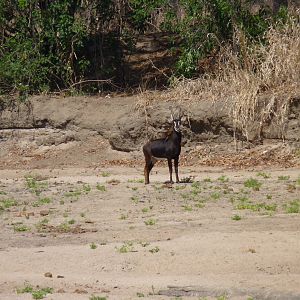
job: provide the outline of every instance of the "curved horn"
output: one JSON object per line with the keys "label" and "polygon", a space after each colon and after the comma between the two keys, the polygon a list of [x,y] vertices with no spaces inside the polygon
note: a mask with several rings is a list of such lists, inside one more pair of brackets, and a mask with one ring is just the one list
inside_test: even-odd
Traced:
{"label": "curved horn", "polygon": [[174,119],[174,115],[173,108],[170,106],[169,108],[171,112],[171,118],[173,122]]}

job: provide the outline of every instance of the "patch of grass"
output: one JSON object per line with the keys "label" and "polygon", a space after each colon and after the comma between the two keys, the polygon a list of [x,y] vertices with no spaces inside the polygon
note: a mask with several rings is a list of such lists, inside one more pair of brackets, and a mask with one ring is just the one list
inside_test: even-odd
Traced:
{"label": "patch of grass", "polygon": [[295,191],[297,188],[295,184],[288,184],[286,190],[287,188],[287,191],[291,193],[295,192]]}
{"label": "patch of grass", "polygon": [[199,188],[193,188],[191,191],[192,196],[197,196],[200,192],[201,194],[201,189]]}
{"label": "patch of grass", "polygon": [[6,195],[8,194],[4,191],[0,191],[0,195]]}
{"label": "patch of grass", "polygon": [[139,200],[137,196],[133,196],[130,198],[132,201],[133,202],[136,204],[140,201]]}
{"label": "patch of grass", "polygon": [[211,178],[207,177],[208,178],[204,178],[203,181],[204,182],[211,183],[212,182]]}
{"label": "patch of grass", "polygon": [[142,293],[140,292],[137,292],[137,297],[144,297],[146,296]]}
{"label": "patch of grass", "polygon": [[89,300],[107,300],[107,297],[99,296],[91,295],[93,296],[89,297]]}
{"label": "patch of grass", "polygon": [[148,242],[139,242],[142,247],[146,247],[150,245],[150,243]]}
{"label": "patch of grass", "polygon": [[154,254],[155,253],[156,253],[160,251],[159,246],[158,248],[157,246],[149,250],[149,252]]}
{"label": "patch of grass", "polygon": [[122,214],[121,213],[120,219],[122,220],[126,220],[128,217],[128,215]]}
{"label": "patch of grass", "polygon": [[0,206],[1,206],[5,209],[7,209],[14,206],[18,206],[18,204],[16,200],[14,199],[6,199],[4,200],[0,200]]}
{"label": "patch of grass", "polygon": [[17,224],[19,225],[14,225],[14,231],[17,232],[27,232],[31,230],[30,227],[27,226],[22,224]]}
{"label": "patch of grass", "polygon": [[220,199],[221,195],[219,192],[215,192],[210,195],[210,196],[213,200],[217,200]]}
{"label": "patch of grass", "polygon": [[129,179],[128,182],[131,183],[144,183],[144,179],[142,178],[138,179]]}
{"label": "patch of grass", "polygon": [[20,294],[27,293],[31,293],[34,300],[35,299],[42,299],[46,297],[48,293],[49,294],[52,294],[53,292],[53,288],[46,287],[44,288],[39,289],[35,289],[30,285],[26,285],[25,287],[21,289],[17,289],[17,293]]}
{"label": "patch of grass", "polygon": [[269,201],[270,200],[272,199],[272,195],[267,194],[266,197]]}
{"label": "patch of grass", "polygon": [[277,207],[277,204],[275,203],[271,204],[267,204],[263,202],[261,203],[254,203],[246,198],[244,198],[244,201],[240,201],[235,207],[235,209],[242,210],[246,209],[254,211],[259,211],[263,210],[268,211],[276,211]]}
{"label": "patch of grass", "polygon": [[69,224],[65,222],[63,223],[62,223],[58,226],[58,230],[62,232],[70,232],[71,228]]}
{"label": "patch of grass", "polygon": [[244,186],[248,188],[252,188],[255,191],[259,191],[259,190],[261,186],[263,184],[256,179],[252,178],[249,179],[244,182]]}
{"label": "patch of grass", "polygon": [[205,204],[204,203],[199,201],[199,202],[195,204],[195,207],[200,208],[204,208],[205,206]]}
{"label": "patch of grass", "polygon": [[185,189],[186,187],[186,185],[176,185],[175,188],[176,191]]}
{"label": "patch of grass", "polygon": [[186,193],[185,194],[181,193],[180,196],[184,199],[189,199],[190,198],[190,194]]}
{"label": "patch of grass", "polygon": [[38,196],[40,195],[42,191],[43,191],[48,187],[48,183],[46,182],[42,182],[38,181],[37,177],[32,175],[26,175],[25,178],[26,186],[30,191],[30,192],[34,193]]}
{"label": "patch of grass", "polygon": [[278,176],[278,180],[285,181],[289,180],[290,178],[290,176],[286,175],[288,176],[286,176],[280,175],[282,176]]}
{"label": "patch of grass", "polygon": [[40,221],[36,224],[35,225],[36,228],[38,232],[43,232],[45,229],[45,225],[49,223],[49,219],[45,218],[44,219]]}
{"label": "patch of grass", "polygon": [[241,216],[240,216],[236,214],[237,215],[234,215],[231,219],[235,221],[238,221],[242,219]]}
{"label": "patch of grass", "polygon": [[25,287],[18,289],[17,290],[17,294],[27,293],[31,293],[34,289],[31,285],[26,284]]}
{"label": "patch of grass", "polygon": [[91,190],[91,188],[89,184],[83,184],[83,190],[87,195]]}
{"label": "patch of grass", "polygon": [[108,172],[106,171],[103,171],[100,175],[103,177],[108,177],[112,175]]}
{"label": "patch of grass", "polygon": [[85,217],[85,213],[81,212],[80,215],[80,217]]}
{"label": "patch of grass", "polygon": [[149,219],[145,221],[144,220],[145,225],[150,226],[152,226],[156,224],[157,220],[152,218]]}
{"label": "patch of grass", "polygon": [[184,205],[183,207],[185,211],[191,211],[194,209],[192,207],[188,205]]}
{"label": "patch of grass", "polygon": [[64,193],[64,196],[67,197],[77,197],[81,195],[81,191],[79,190],[71,190],[68,192]]}
{"label": "patch of grass", "polygon": [[296,180],[296,184],[299,185],[300,185],[300,177]]}
{"label": "patch of grass", "polygon": [[90,245],[90,249],[94,249],[93,250],[97,248],[97,246],[93,241]]}
{"label": "patch of grass", "polygon": [[118,248],[117,246],[116,249],[119,253],[125,253],[132,252],[133,250],[133,243],[131,242],[127,242],[125,243],[120,247]]}
{"label": "patch of grass", "polygon": [[271,175],[264,172],[259,172],[255,175],[261,177],[263,177],[265,179],[267,179],[271,177]]}
{"label": "patch of grass", "polygon": [[32,204],[33,207],[37,207],[45,205],[51,203],[51,199],[47,197],[43,198],[41,198],[34,202]]}
{"label": "patch of grass", "polygon": [[50,294],[53,293],[53,289],[48,287],[45,287],[47,288],[43,288],[38,290],[33,291],[32,294],[33,299],[42,299],[48,295],[46,294]]}
{"label": "patch of grass", "polygon": [[149,212],[149,208],[147,207],[146,207],[142,209],[142,212],[145,213]]}
{"label": "patch of grass", "polygon": [[285,211],[288,213],[300,213],[300,200],[297,199],[297,200],[290,201],[289,203],[284,205]]}
{"label": "patch of grass", "polygon": [[229,178],[227,176],[223,175],[218,178],[216,179],[219,181],[224,183],[229,181]]}
{"label": "patch of grass", "polygon": [[134,191],[137,191],[138,189],[138,187],[132,187],[133,192]]}
{"label": "patch of grass", "polygon": [[105,192],[106,191],[106,187],[105,186],[98,183],[96,186],[96,189],[102,192]]}
{"label": "patch of grass", "polygon": [[68,225],[69,223],[70,225],[75,224],[76,221],[73,219],[72,219],[68,221]]}

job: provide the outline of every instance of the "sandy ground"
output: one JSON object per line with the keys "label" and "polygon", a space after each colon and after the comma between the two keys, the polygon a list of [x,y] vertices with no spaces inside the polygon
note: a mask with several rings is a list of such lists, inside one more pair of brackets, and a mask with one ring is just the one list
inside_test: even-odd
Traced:
{"label": "sandy ground", "polygon": [[150,177],[151,185],[145,186],[143,182],[143,169],[140,165],[136,168],[122,167],[69,168],[18,170],[0,169],[0,299],[33,299],[32,292],[26,293],[24,287],[29,286],[36,290],[43,288],[52,288],[52,292],[46,295],[46,299],[90,299],[94,295],[102,299],[205,299],[283,299],[300,299],[300,216],[300,171],[296,169],[276,169],[244,171],[229,171],[218,168],[198,167],[181,167],[181,178],[194,182],[170,185],[163,182],[168,178],[167,167],[155,167]]}

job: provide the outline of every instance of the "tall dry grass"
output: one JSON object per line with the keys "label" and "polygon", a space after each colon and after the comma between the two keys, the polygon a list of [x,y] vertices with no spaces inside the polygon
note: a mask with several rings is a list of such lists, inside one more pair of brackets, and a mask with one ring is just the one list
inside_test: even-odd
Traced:
{"label": "tall dry grass", "polygon": [[287,24],[270,28],[265,35],[262,42],[254,46],[249,43],[241,31],[236,30],[234,46],[223,48],[218,58],[216,71],[212,74],[195,80],[178,79],[174,82],[173,86],[163,97],[178,101],[211,99],[211,101],[227,101],[230,108],[230,114],[235,129],[240,131],[248,139],[252,136],[259,137],[264,124],[271,120],[277,124],[284,139],[285,125],[289,106],[292,100],[296,95],[300,95],[300,23],[292,19]]}

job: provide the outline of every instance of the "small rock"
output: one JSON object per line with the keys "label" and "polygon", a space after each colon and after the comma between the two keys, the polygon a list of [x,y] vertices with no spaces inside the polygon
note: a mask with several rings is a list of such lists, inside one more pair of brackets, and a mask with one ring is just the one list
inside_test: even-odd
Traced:
{"label": "small rock", "polygon": [[57,275],[57,278],[64,278],[64,276],[62,275]]}
{"label": "small rock", "polygon": [[43,275],[46,277],[52,278],[53,277],[51,272],[47,272]]}
{"label": "small rock", "polygon": [[86,290],[82,289],[77,289],[73,292],[79,294],[87,294],[88,292]]}
{"label": "small rock", "polygon": [[49,210],[42,210],[41,212],[40,210],[40,215],[43,216],[47,216],[49,214]]}
{"label": "small rock", "polygon": [[63,288],[59,288],[61,289],[57,290],[57,293],[65,293],[65,290]]}

